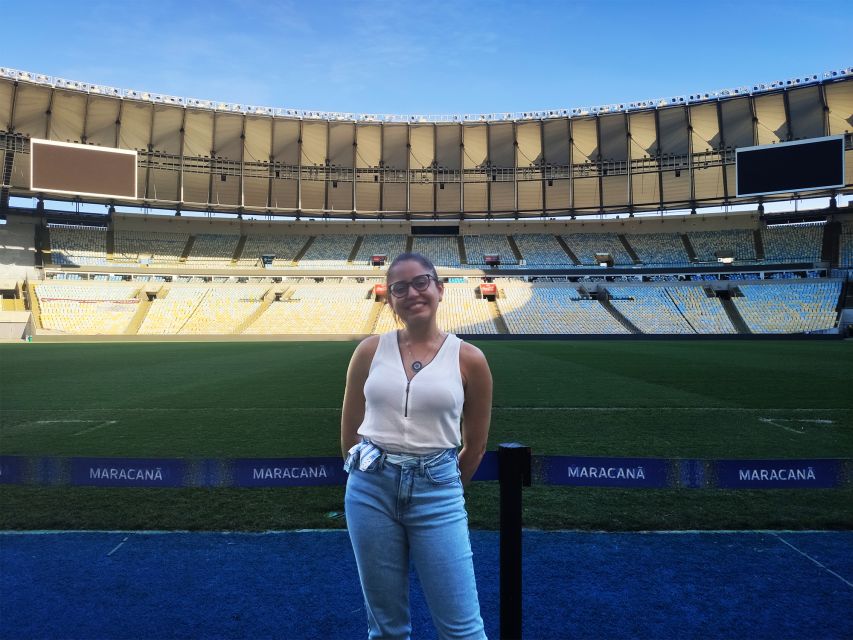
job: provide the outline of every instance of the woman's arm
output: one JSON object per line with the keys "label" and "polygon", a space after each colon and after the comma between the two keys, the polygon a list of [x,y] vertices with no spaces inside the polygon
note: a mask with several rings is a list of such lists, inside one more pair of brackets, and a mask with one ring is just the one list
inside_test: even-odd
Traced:
{"label": "woman's arm", "polygon": [[483,353],[477,348],[467,343],[462,343],[460,351],[460,367],[465,385],[465,396],[462,427],[463,445],[458,455],[462,481],[465,486],[472,478],[482,459],[487,445],[491,413],[493,381],[487,361]]}
{"label": "woman's arm", "polygon": [[356,348],[352,356],[347,372],[341,420],[341,450],[344,460],[350,448],[360,441],[357,431],[364,419],[365,409],[364,387],[379,340],[379,336],[372,336],[362,341]]}

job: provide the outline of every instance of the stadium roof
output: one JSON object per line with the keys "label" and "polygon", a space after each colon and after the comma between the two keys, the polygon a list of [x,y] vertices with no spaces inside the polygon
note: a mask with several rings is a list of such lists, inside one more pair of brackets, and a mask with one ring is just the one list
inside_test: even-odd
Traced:
{"label": "stadium roof", "polygon": [[845,194],[853,184],[853,68],[772,83],[679,97],[581,109],[450,116],[363,116],[233,105],[117,89],[0,68],[0,150],[4,193],[22,196],[38,195],[30,186],[30,138],[137,150],[138,198],[125,200],[85,198],[89,201],[214,211],[362,218],[440,219],[533,217],[667,209],[749,202],[735,197],[734,162],[736,148],[840,134],[846,135]]}
{"label": "stadium roof", "polygon": [[317,120],[369,122],[496,122],[568,117],[576,117],[663,107],[745,95],[753,95],[775,90],[819,83],[824,81],[853,76],[853,67],[845,68],[779,80],[710,91],[700,91],[693,94],[644,99],[623,103],[590,106],[509,112],[434,115],[426,114],[360,114],[250,105],[239,103],[173,96],[155,92],[124,89],[55,77],[43,74],[0,67],[0,77],[40,84],[58,88],[78,90],[86,93],[226,112]]}

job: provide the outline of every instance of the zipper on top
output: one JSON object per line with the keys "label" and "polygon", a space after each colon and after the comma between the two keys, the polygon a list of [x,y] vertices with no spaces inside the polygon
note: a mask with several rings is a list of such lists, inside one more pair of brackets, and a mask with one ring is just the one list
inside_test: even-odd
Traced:
{"label": "zipper on top", "polygon": [[411,381],[412,380],[408,380],[407,383],[406,390],[406,394],[404,410],[404,417],[408,417],[408,406],[409,392]]}

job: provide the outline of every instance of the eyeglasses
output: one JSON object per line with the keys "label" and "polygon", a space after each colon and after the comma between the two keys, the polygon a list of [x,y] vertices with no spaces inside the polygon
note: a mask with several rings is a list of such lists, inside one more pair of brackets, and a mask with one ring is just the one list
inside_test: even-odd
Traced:
{"label": "eyeglasses", "polygon": [[398,281],[391,284],[388,288],[392,295],[398,298],[404,297],[408,292],[410,284],[416,291],[422,292],[426,290],[429,286],[431,280],[437,280],[430,274],[422,274],[409,281]]}

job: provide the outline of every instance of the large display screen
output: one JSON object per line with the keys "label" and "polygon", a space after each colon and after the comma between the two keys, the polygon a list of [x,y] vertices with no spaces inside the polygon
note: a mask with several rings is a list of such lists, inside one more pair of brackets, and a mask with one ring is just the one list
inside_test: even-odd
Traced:
{"label": "large display screen", "polygon": [[31,156],[30,187],[32,191],[70,195],[89,196],[127,200],[137,198],[137,152],[133,150],[106,148],[81,144],[31,139]]}
{"label": "large display screen", "polygon": [[738,197],[790,193],[844,187],[844,137],[840,135],[769,145],[736,149],[736,177]]}

